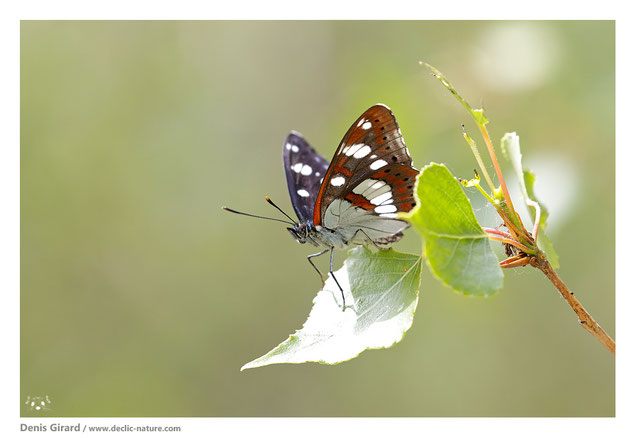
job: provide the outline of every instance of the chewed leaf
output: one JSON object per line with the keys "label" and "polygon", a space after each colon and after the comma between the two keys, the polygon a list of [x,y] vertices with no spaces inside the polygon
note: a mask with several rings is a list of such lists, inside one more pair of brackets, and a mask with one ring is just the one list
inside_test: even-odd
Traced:
{"label": "chewed leaf", "polygon": [[544,251],[551,265],[556,269],[559,265],[558,256],[552,244],[545,233],[545,229],[547,225],[548,210],[542,203],[538,201],[534,193],[534,188],[535,176],[529,169],[523,169],[519,137],[515,132],[504,134],[501,143],[501,147],[504,154],[510,161],[512,165],[518,180],[521,187],[521,192],[532,218],[536,218],[536,210],[534,204],[538,203],[541,209],[540,224],[537,239],[537,244],[540,249]]}
{"label": "chewed leaf", "polygon": [[241,370],[279,363],[293,363],[316,362],[334,364],[354,358],[366,349],[387,348],[400,341],[411,325],[418,299],[421,270],[421,257],[392,250],[373,252],[363,247],[352,249],[342,268],[334,273],[344,290],[346,307],[343,312],[341,293],[332,277],[327,280],[325,286],[314,299],[313,307],[303,327],[267,354],[243,366]]}
{"label": "chewed leaf", "polygon": [[423,169],[416,183],[417,207],[408,214],[401,216],[410,222],[421,235],[424,241],[423,251],[433,273],[451,288],[466,295],[485,296],[493,294],[503,287],[503,274],[496,256],[492,250],[488,238],[477,221],[469,201],[459,183],[444,165],[432,163]]}

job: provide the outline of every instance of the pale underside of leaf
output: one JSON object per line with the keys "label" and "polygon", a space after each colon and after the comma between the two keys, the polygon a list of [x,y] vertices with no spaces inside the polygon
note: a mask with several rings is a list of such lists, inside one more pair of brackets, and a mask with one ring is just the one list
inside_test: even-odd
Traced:
{"label": "pale underside of leaf", "polygon": [[415,255],[398,253],[392,250],[373,252],[363,247],[352,249],[343,267],[334,274],[344,290],[347,307],[343,312],[340,292],[331,275],[314,299],[312,309],[303,327],[267,354],[243,366],[240,370],[279,363],[294,363],[315,362],[334,364],[354,358],[367,349],[387,348],[400,341],[412,323],[417,302],[421,271],[421,258]]}

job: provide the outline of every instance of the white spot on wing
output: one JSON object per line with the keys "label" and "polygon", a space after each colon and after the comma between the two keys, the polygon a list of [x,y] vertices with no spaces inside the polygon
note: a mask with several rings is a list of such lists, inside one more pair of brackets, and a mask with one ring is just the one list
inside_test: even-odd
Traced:
{"label": "white spot on wing", "polygon": [[381,213],[380,215],[381,217],[390,218],[396,218],[398,217],[397,213]]}
{"label": "white spot on wing", "polygon": [[373,186],[377,184],[378,182],[377,180],[371,179],[370,178],[363,181],[356,186],[352,191],[356,194],[363,194],[368,188]]}
{"label": "white spot on wing", "polygon": [[389,200],[392,202],[392,194],[389,190],[389,192],[384,193],[370,200],[371,203],[375,205],[379,205]]}
{"label": "white spot on wing", "polygon": [[367,130],[371,128],[372,126],[371,122],[367,121],[362,125],[362,128],[366,130]]}
{"label": "white spot on wing", "polygon": [[344,148],[346,149],[345,155],[350,156],[351,156],[364,146],[366,146],[362,143],[358,143],[353,145],[348,148]]}
{"label": "white spot on wing", "polygon": [[299,150],[298,146],[294,145],[292,145],[291,148],[292,152],[298,152]]}
{"label": "white spot on wing", "polygon": [[292,148],[292,145],[289,143],[286,144],[286,149],[289,150]]}
{"label": "white spot on wing", "polygon": [[309,192],[303,189],[299,189],[298,191],[297,189],[297,194],[302,197],[307,197],[309,196]]}
{"label": "white spot on wing", "polygon": [[353,156],[355,158],[359,159],[364,157],[370,153],[371,152],[371,148],[369,146],[365,145],[356,152]]}
{"label": "white spot on wing", "polygon": [[301,174],[306,176],[310,175],[313,171],[313,170],[310,166],[306,165],[303,165],[300,172]]}
{"label": "white spot on wing", "polygon": [[375,189],[377,189],[383,187],[386,183],[383,181],[378,181],[370,188]]}
{"label": "white spot on wing", "polygon": [[397,211],[397,207],[393,205],[382,205],[380,206],[374,208],[376,209],[374,209],[376,213],[393,213]]}
{"label": "white spot on wing", "polygon": [[338,187],[343,185],[345,182],[345,178],[341,176],[336,176],[331,179],[331,185]]}
{"label": "white spot on wing", "polygon": [[302,168],[303,168],[303,164],[302,163],[298,163],[293,166],[292,165],[292,170],[297,173],[300,173]]}
{"label": "white spot on wing", "polygon": [[375,161],[370,165],[370,167],[372,170],[376,170],[388,164],[385,160],[380,159]]}

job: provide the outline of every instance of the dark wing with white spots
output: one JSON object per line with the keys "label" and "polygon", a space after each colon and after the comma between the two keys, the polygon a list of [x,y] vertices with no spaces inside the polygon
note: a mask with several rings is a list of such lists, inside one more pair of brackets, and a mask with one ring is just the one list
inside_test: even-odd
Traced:
{"label": "dark wing with white spots", "polygon": [[292,205],[298,217],[301,222],[312,220],[314,213],[314,208],[322,180],[330,164],[310,146],[299,133],[292,131],[287,137],[283,145],[283,164]]}
{"label": "dark wing with white spots", "polygon": [[[345,135],[334,156],[321,186],[313,218],[315,225],[325,225],[329,228],[346,226],[355,229],[357,218],[367,223],[370,219],[367,214],[377,215],[379,219],[392,219],[397,222],[397,212],[408,212],[415,204],[413,193],[414,181],[419,172],[415,169],[395,117],[389,108],[381,104],[377,104],[365,111],[354,123]],[[399,225],[375,220],[378,236],[389,233]],[[332,211],[326,212],[333,203]],[[392,227],[385,227],[388,223]]]}

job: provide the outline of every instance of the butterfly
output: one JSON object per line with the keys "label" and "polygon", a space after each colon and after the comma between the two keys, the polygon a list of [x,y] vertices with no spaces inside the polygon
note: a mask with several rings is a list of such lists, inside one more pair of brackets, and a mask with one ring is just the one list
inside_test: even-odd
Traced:
{"label": "butterfly", "polygon": [[293,225],[287,229],[295,240],[301,244],[308,243],[322,250],[307,257],[308,261],[319,274],[324,286],[324,276],[311,259],[330,251],[330,273],[340,290],[345,310],[344,292],[333,273],[333,263],[334,249],[344,249],[353,245],[372,244],[380,249],[386,249],[402,237],[408,223],[398,217],[398,212],[409,212],[416,204],[413,195],[413,188],[419,171],[412,166],[412,161],[395,117],[389,108],[382,104],[376,104],[364,112],[352,125],[343,138],[330,162],[318,154],[299,133],[292,131],[287,137],[283,145],[283,164],[292,205],[299,221],[294,220],[267,197],[267,201],[287,217],[292,222],[244,213],[224,207],[229,212],[278,221]]}

